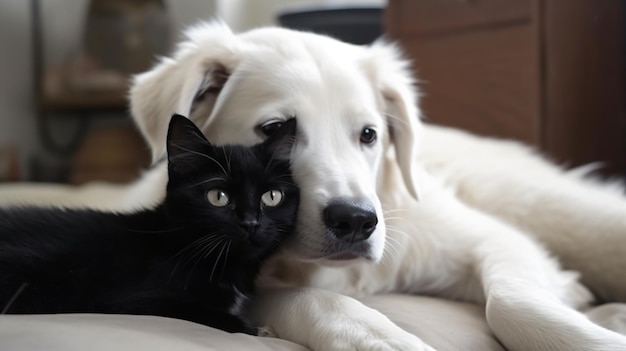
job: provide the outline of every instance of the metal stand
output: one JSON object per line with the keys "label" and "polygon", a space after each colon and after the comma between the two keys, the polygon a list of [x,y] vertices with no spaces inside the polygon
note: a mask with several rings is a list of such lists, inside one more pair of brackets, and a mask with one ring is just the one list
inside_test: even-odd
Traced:
{"label": "metal stand", "polygon": [[71,138],[67,142],[63,143],[56,141],[52,134],[50,116],[43,110],[41,105],[42,99],[42,84],[45,60],[43,44],[42,23],[40,0],[30,0],[31,9],[32,31],[31,30],[32,39],[33,79],[35,110],[38,134],[44,148],[55,155],[64,156],[72,155],[77,150],[89,128],[90,122],[89,116],[84,112],[75,117],[78,119],[77,126]]}

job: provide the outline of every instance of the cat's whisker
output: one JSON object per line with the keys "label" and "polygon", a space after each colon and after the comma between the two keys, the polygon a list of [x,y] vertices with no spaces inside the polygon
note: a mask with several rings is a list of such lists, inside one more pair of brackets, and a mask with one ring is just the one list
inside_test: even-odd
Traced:
{"label": "cat's whisker", "polygon": [[212,238],[212,240],[207,240],[200,243],[195,247],[195,253],[189,260],[197,259],[196,264],[201,261],[208,259],[210,255],[221,243],[226,236],[224,235],[219,235]]}
{"label": "cat's whisker", "polygon": [[266,163],[264,171],[266,173],[270,172],[272,169],[269,168],[274,166],[275,153],[272,153],[271,158],[270,156],[269,162]]}
{"label": "cat's whisker", "polygon": [[230,250],[232,244],[232,240],[229,240],[228,243],[225,256],[224,263],[222,267],[222,270],[220,274],[220,280],[222,280],[224,272],[226,268]]}
{"label": "cat's whisker", "polygon": [[[189,272],[185,285],[185,289],[186,289],[190,278],[193,274],[194,270],[199,263],[207,259],[212,251],[221,244],[226,236],[222,235],[213,238],[213,240],[205,240],[202,245],[196,245],[197,250],[195,252],[186,262],[194,262]],[[206,250],[208,252],[205,254]]]}
{"label": "cat's whisker", "polygon": [[197,183],[190,185],[186,187],[187,189],[191,188],[208,183],[208,182],[217,181],[226,181],[226,179],[222,177],[212,177],[214,178],[207,179]]}
{"label": "cat's whisker", "polygon": [[[170,275],[170,279],[173,277],[182,261],[187,257],[189,251],[199,246],[208,242],[212,243],[220,238],[220,235],[215,235],[218,233],[214,233],[202,237],[192,242],[180,250],[169,259],[166,263],[175,258],[180,256],[178,261]],[[187,258],[183,264],[184,264],[190,261]]]}
{"label": "cat's whisker", "polygon": [[219,240],[212,241],[203,248],[202,251],[204,254],[202,258],[204,260],[208,259],[211,254],[223,241],[227,236],[223,235],[221,235],[220,237],[219,235]]}
{"label": "cat's whisker", "polygon": [[[207,236],[195,241],[189,246],[183,250],[188,251],[193,250],[194,254],[190,256],[186,254],[181,257],[177,263],[172,273],[172,275],[175,273],[178,267],[184,259],[183,265],[187,264],[196,258],[196,261],[189,274],[190,276],[197,263],[207,258],[210,254],[212,250],[211,248],[215,248],[219,242],[222,237],[221,235],[216,235],[214,236]],[[205,254],[206,250],[209,252]]]}
{"label": "cat's whisker", "polygon": [[220,246],[222,247],[221,249],[216,260],[213,265],[213,267],[210,274],[209,281],[211,282],[216,268],[219,261],[226,245],[225,244]]}
{"label": "cat's whisker", "polygon": [[171,145],[182,150],[199,156],[204,157],[212,161],[218,166],[219,166],[222,171],[225,175],[229,174],[226,170],[221,163],[214,158],[206,154],[195,151],[181,146],[177,144],[175,144]]}
{"label": "cat's whisker", "polygon": [[229,155],[226,154],[226,150],[227,149],[223,148],[222,149],[226,163],[229,174],[231,173],[231,165],[232,149],[230,149]]}
{"label": "cat's whisker", "polygon": [[214,237],[208,237],[204,238],[196,243],[190,250],[190,251],[194,253],[190,255],[186,261],[186,262],[192,262],[197,259],[197,261],[201,261],[203,259],[207,257],[205,256],[203,257],[205,251],[209,249],[212,246],[217,244],[222,238],[222,236],[216,236]]}
{"label": "cat's whisker", "polygon": [[[280,177],[276,177],[278,180],[279,178],[279,184],[284,184],[292,186],[297,186],[297,184],[296,183],[292,181],[288,181],[280,180]],[[286,176],[285,176],[284,178],[290,178]]]}
{"label": "cat's whisker", "polygon": [[181,259],[185,258],[186,256],[185,255],[190,251],[203,246],[208,243],[219,239],[220,235],[216,235],[212,234],[214,235],[207,235],[199,238],[195,240],[186,246],[175,255],[173,256],[182,255]]}
{"label": "cat's whisker", "polygon": [[[276,228],[276,232],[279,234],[288,234],[289,232],[288,230],[279,228]],[[278,244],[279,247],[283,245],[282,244],[283,242],[279,239],[275,237],[271,239],[273,240],[272,241]],[[283,239],[287,237],[284,235],[280,235],[279,237],[283,238]]]}
{"label": "cat's whisker", "polygon": [[3,315],[7,313],[13,304],[22,293],[27,286],[29,285],[27,281],[21,284],[21,285],[9,300],[6,304],[2,311],[0,313],[1,314]]}

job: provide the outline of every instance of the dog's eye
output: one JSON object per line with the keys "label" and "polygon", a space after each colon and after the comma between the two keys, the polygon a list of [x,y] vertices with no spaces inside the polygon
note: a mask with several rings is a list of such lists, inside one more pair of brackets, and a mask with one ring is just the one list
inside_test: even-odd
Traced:
{"label": "dog's eye", "polygon": [[367,127],[362,130],[360,137],[360,141],[365,144],[371,144],[375,142],[377,137],[376,132],[375,130]]}
{"label": "dog's eye", "polygon": [[270,136],[274,134],[283,124],[283,122],[272,122],[274,123],[269,123],[260,127],[261,130],[264,135],[269,137]]}
{"label": "dog's eye", "polygon": [[224,191],[220,189],[212,189],[207,192],[207,198],[210,204],[216,207],[224,207],[230,202],[228,194]]}

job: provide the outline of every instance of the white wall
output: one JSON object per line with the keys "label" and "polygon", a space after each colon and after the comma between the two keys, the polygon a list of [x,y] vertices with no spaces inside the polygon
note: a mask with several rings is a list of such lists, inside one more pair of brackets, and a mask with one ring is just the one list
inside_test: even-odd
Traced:
{"label": "white wall", "polygon": [[[55,159],[41,147],[36,130],[33,94],[30,1],[24,0],[0,0],[0,146],[10,144],[17,146],[20,158],[20,166],[25,178],[28,178],[28,163],[33,156]],[[42,6],[45,53],[48,63],[55,63],[74,53],[80,48],[84,16],[88,4],[88,0],[40,0]],[[216,5],[214,0],[168,0],[167,3],[173,30],[177,34],[182,27],[203,19],[215,17]],[[62,137],[71,132],[72,124],[59,118],[55,124],[55,135]],[[172,38],[178,38],[175,33]]]}
{"label": "white wall", "polygon": [[30,61],[30,43],[29,39],[30,31],[27,1],[9,0],[0,0],[0,145],[12,144],[17,146],[21,160],[20,164],[24,164],[26,157],[37,149],[38,145],[35,134],[34,113],[31,88],[32,79]]}

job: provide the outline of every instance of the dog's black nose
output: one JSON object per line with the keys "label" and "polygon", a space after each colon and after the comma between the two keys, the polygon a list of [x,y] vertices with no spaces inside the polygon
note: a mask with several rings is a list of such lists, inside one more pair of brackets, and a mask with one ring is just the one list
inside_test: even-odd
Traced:
{"label": "dog's black nose", "polygon": [[323,213],[324,221],[328,229],[339,239],[352,242],[352,243],[368,239],[375,230],[378,220],[374,208],[369,204],[365,204],[361,202],[348,200],[349,201],[341,200],[330,203],[325,209]]}

